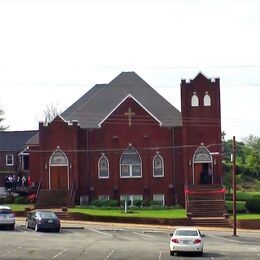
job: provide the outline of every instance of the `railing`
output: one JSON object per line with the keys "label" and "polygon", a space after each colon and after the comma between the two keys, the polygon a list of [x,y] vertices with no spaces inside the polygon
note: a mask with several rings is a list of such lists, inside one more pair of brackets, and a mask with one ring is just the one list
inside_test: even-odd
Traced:
{"label": "railing", "polygon": [[70,204],[74,204],[75,193],[76,185],[76,181],[74,181],[71,190],[70,188],[70,193],[69,198]]}
{"label": "railing", "polygon": [[188,209],[189,205],[189,197],[187,192],[186,192],[188,188],[188,185],[185,185],[184,189],[185,197],[185,205],[186,211]]}
{"label": "railing", "polygon": [[42,179],[41,179],[38,185],[37,191],[36,194],[36,200],[37,200],[39,195],[42,183]]}
{"label": "railing", "polygon": [[[227,213],[227,208],[225,196],[225,192],[223,192],[223,198],[225,206],[226,211]],[[222,189],[224,189],[223,180],[223,179],[221,176],[220,179]]]}

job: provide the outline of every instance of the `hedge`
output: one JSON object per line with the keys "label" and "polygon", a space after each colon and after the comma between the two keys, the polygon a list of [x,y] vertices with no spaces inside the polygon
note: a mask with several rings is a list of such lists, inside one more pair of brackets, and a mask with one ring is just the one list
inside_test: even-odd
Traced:
{"label": "hedge", "polygon": [[245,205],[247,209],[250,213],[260,213],[260,199],[256,198],[252,198],[254,199],[247,200]]}

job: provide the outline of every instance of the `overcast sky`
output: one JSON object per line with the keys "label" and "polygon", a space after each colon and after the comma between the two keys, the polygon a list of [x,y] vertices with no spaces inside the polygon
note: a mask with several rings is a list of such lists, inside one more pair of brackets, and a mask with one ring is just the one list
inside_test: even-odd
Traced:
{"label": "overcast sky", "polygon": [[48,104],[54,104],[64,110],[97,83],[108,83],[122,71],[134,71],[176,107],[180,110],[180,83],[182,78],[192,79],[201,71],[208,77],[220,77],[222,105],[222,128],[230,139],[234,134],[239,139],[250,134],[260,135],[260,0],[231,1],[225,0],[221,1],[127,0],[95,0],[90,1],[76,0],[16,0],[0,0],[0,107],[5,110],[5,124],[10,126],[9,130],[24,130],[37,129],[39,120],[43,119],[43,112]]}

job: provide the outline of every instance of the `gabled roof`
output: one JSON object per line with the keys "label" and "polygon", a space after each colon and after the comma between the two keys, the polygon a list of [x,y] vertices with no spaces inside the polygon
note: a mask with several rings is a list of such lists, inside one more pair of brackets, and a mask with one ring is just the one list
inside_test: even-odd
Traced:
{"label": "gabled roof", "polygon": [[39,143],[39,132],[36,133],[36,134],[31,137],[31,138],[27,140],[26,145],[31,146],[38,145]]}
{"label": "gabled roof", "polygon": [[103,119],[101,121],[98,125],[100,128],[102,124],[121,104],[128,98],[131,98],[137,103],[149,114],[150,114],[150,116],[154,118],[154,120],[158,122],[161,127],[162,123],[159,119],[158,119],[149,111],[134,97],[130,94],[128,94],[120,103],[116,105],[110,113],[106,115],[107,116]]}
{"label": "gabled roof", "polygon": [[32,131],[4,131],[0,132],[0,150],[3,151],[20,151],[24,150],[25,147],[26,149],[26,142],[35,135],[38,131],[34,130],[30,130]]}
{"label": "gabled roof", "polygon": [[70,121],[77,120],[82,128],[97,128],[99,124],[126,96],[130,95],[136,98],[143,106],[148,111],[161,122],[162,126],[166,126],[177,127],[182,125],[180,112],[174,107],[141,78],[134,72],[122,72],[108,84],[96,85],[65,111],[61,115],[64,119]]}

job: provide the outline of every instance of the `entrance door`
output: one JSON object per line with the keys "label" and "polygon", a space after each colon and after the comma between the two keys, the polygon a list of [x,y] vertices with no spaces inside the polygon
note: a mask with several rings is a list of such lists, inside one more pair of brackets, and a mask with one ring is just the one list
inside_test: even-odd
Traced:
{"label": "entrance door", "polygon": [[206,147],[201,145],[196,151],[194,154],[193,159],[193,184],[211,184],[212,182],[212,157]]}
{"label": "entrance door", "polygon": [[202,164],[200,163],[195,163],[194,166],[194,184],[201,184],[201,173],[203,169]]}
{"label": "entrance door", "polygon": [[50,173],[50,186],[51,190],[67,190],[68,188],[68,180],[67,167],[65,166],[56,166],[52,167],[51,166]]}
{"label": "entrance door", "polygon": [[212,165],[207,163],[198,163],[194,164],[194,184],[212,184],[212,171],[211,169]]}

